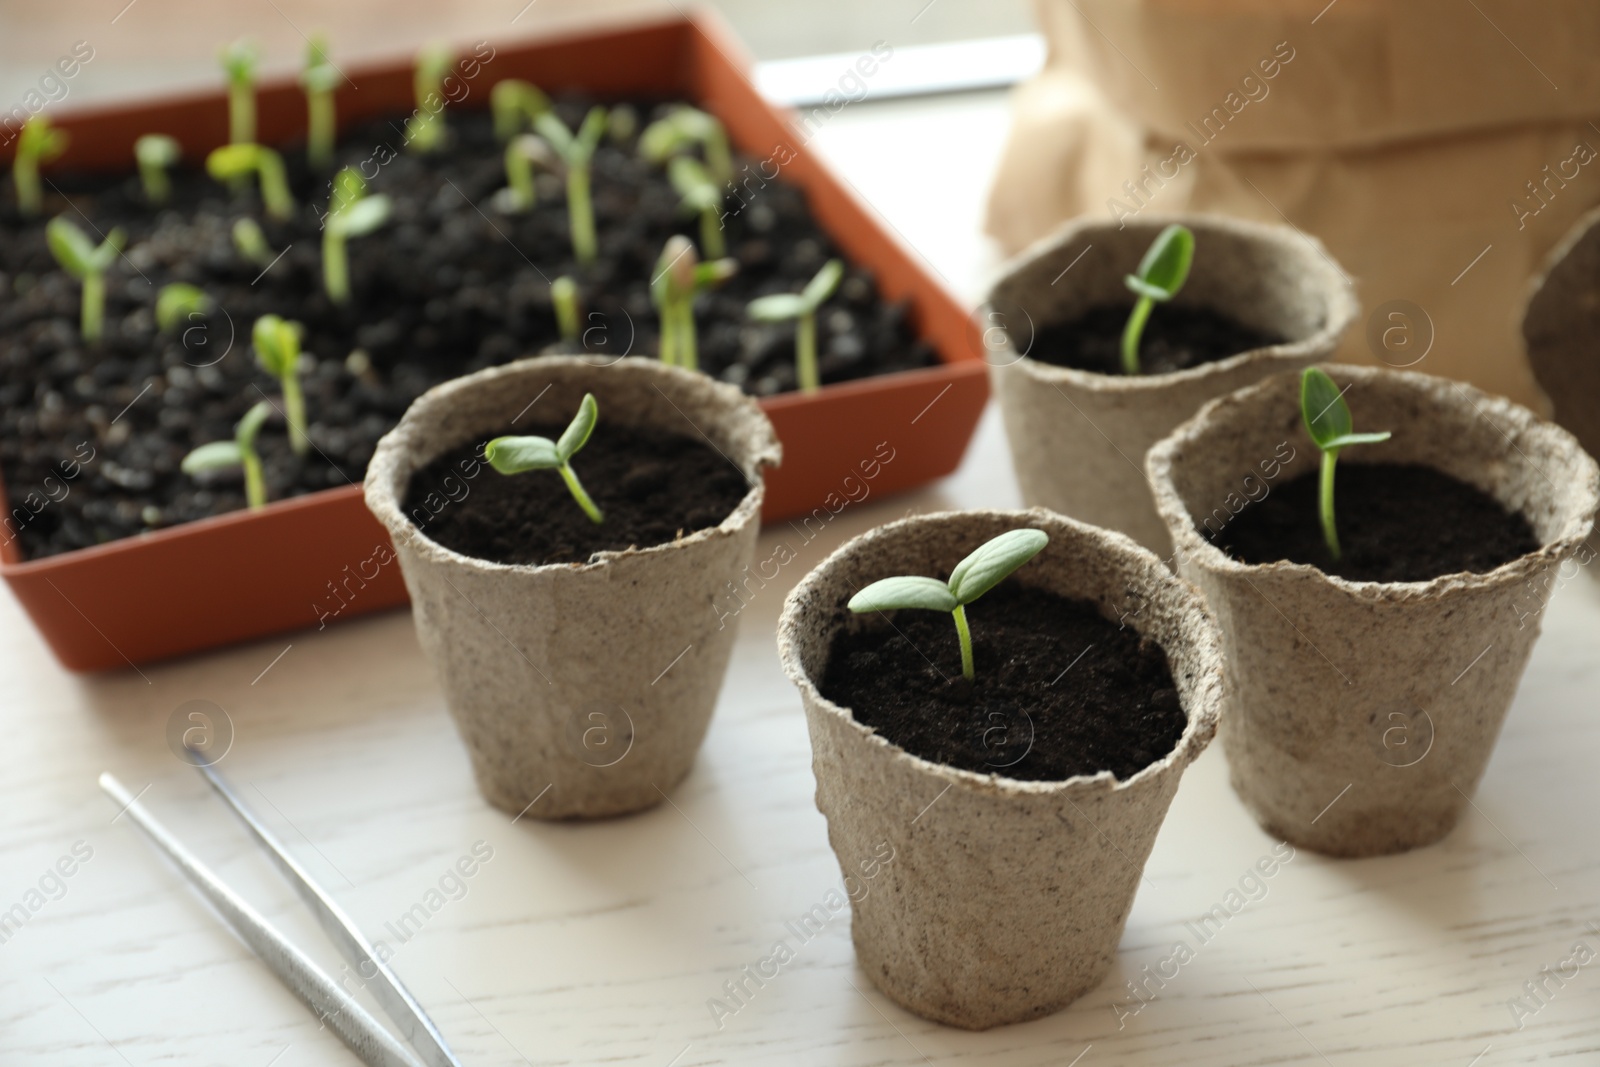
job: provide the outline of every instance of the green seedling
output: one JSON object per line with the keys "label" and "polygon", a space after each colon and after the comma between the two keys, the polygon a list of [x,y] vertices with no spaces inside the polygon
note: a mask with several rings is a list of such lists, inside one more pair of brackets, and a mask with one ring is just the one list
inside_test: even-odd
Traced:
{"label": "green seedling", "polygon": [[590,186],[590,166],[594,152],[605,131],[607,112],[602,106],[590,108],[575,136],[553,112],[545,112],[535,119],[536,129],[565,164],[569,222],[574,255],[580,264],[591,264],[598,254]]}
{"label": "green seedling", "polygon": [[236,220],[231,230],[231,237],[236,250],[244,259],[264,269],[276,259],[259,224],[253,219],[245,217]]}
{"label": "green seedling", "polygon": [[837,289],[843,277],[844,265],[839,259],[828,260],[800,294],[779,293],[758,298],[747,305],[747,314],[758,321],[773,322],[796,320],[796,372],[798,385],[803,392],[811,392],[821,388],[816,347],[816,311]]}
{"label": "green seedling", "polygon": [[103,331],[105,289],[104,276],[123,248],[124,234],[120,228],[113,229],[99,245],[95,245],[79,228],[63,216],[56,216],[46,226],[47,244],[57,262],[70,274],[82,283],[80,330],[85,342],[94,343],[100,341]]}
{"label": "green seedling", "polygon": [[601,524],[605,516],[588,495],[571,466],[571,459],[586,443],[593,432],[597,419],[597,404],[593,394],[586,393],[573,420],[556,441],[536,436],[505,436],[493,439],[485,447],[485,457],[492,467],[501,474],[510,475],[532,470],[557,468],[574,499],[593,523]]}
{"label": "green seedling", "polygon": [[443,80],[456,61],[453,51],[444,43],[435,43],[424,48],[418,54],[414,71],[414,92],[416,109],[407,122],[406,145],[410,150],[423,154],[428,154],[442,147],[448,135],[444,114],[446,100],[443,89]]}
{"label": "green seedling", "polygon": [[504,151],[504,166],[508,184],[494,195],[493,202],[496,208],[508,214],[521,214],[531,210],[536,201],[534,174],[535,164],[550,170],[559,169],[559,161],[547,142],[541,137],[531,134],[518,134],[511,139]]}
{"label": "green seedling", "polygon": [[365,181],[356,169],[346,166],[335,175],[328,214],[324,221],[323,240],[323,261],[325,292],[335,304],[346,304],[351,296],[346,245],[348,238],[370,234],[388,220],[391,209],[390,199],[382,194],[367,196]]}
{"label": "green seedling", "polygon": [[534,85],[524,80],[507,78],[497,82],[490,91],[495,136],[501,141],[508,141],[526,128],[533,126],[539,116],[551,110],[550,99]]}
{"label": "green seedling", "polygon": [[245,492],[248,505],[252,510],[264,507],[267,501],[265,483],[261,461],[255,447],[255,442],[261,428],[273,410],[269,402],[264,400],[255,404],[236,425],[234,440],[218,441],[199,446],[183,458],[180,467],[184,473],[194,477],[208,472],[243,467],[245,479]]}
{"label": "green seedling", "polygon": [[1121,352],[1124,372],[1129,375],[1140,374],[1139,346],[1142,334],[1155,303],[1169,301],[1179,292],[1188,277],[1194,253],[1194,238],[1192,232],[1184,226],[1173,224],[1163,229],[1142,258],[1136,275],[1125,275],[1125,283],[1138,297],[1122,335]]}
{"label": "green seedling", "polygon": [[254,143],[256,139],[255,73],[260,59],[260,49],[253,40],[240,38],[220,51],[219,58],[228,81],[228,92],[230,143],[238,145]]}
{"label": "green seedling", "polygon": [[25,216],[36,216],[41,212],[42,198],[39,169],[41,164],[50,162],[61,156],[69,143],[70,135],[64,131],[55,129],[46,115],[40,113],[28,118],[18,137],[13,167],[13,176],[19,208]]}
{"label": "green seedling", "polygon": [[248,143],[237,143],[215,149],[208,155],[206,165],[208,173],[216,180],[227,182],[238,188],[253,173],[258,174],[262,201],[268,215],[280,221],[290,219],[294,210],[294,201],[290,193],[282,157],[276,151],[260,145]]}
{"label": "green seedling", "polygon": [[661,164],[699,144],[702,148],[707,169],[720,188],[733,181],[734,171],[732,157],[725,129],[716,118],[699,109],[683,106],[646,127],[639,139],[639,150],[642,156],[651,162]]}
{"label": "green seedling", "polygon": [[859,613],[905,609],[943,610],[952,613],[960,643],[963,675],[969,682],[975,679],[972,643],[965,608],[1031,559],[1047,545],[1049,538],[1045,532],[1037,529],[1016,529],[1000,535],[982,545],[955,566],[948,581],[918,576],[896,576],[873,582],[854,595],[848,603],[849,610]]}
{"label": "green seedling", "polygon": [[579,337],[579,326],[581,318],[578,287],[571,277],[560,276],[551,283],[550,290],[551,299],[561,338],[566,342],[576,342]]}
{"label": "green seedling", "polygon": [[137,139],[133,147],[144,193],[148,202],[152,204],[164,204],[171,196],[171,184],[166,170],[178,162],[181,156],[181,148],[176,138],[163,134],[146,134]]}
{"label": "green seedling", "polygon": [[689,370],[698,370],[697,339],[693,308],[695,299],[700,293],[729,279],[737,272],[737,261],[725,258],[701,263],[692,241],[681,235],[674,235],[665,244],[650,284],[651,296],[660,316],[660,358],[662,362]]}
{"label": "green seedling", "polygon": [[303,393],[298,379],[302,328],[299,323],[285,320],[276,315],[266,314],[257,319],[252,329],[252,342],[258,365],[279,381],[284,401],[285,416],[289,431],[291,447],[300,456],[308,451],[310,442],[306,432],[305,405]]}
{"label": "green seedling", "polygon": [[329,58],[327,38],[319,33],[308,42],[305,65],[300,76],[300,82],[307,99],[308,117],[307,160],[312,169],[324,172],[332,167],[336,143],[336,111],[334,93],[343,76]]}
{"label": "green seedling", "polygon": [[1308,433],[1321,454],[1319,493],[1319,515],[1325,540],[1333,559],[1341,559],[1341,550],[1336,529],[1334,505],[1335,469],[1340,450],[1351,445],[1383,442],[1391,437],[1391,432],[1354,433],[1351,411],[1334,381],[1321,368],[1309,367],[1302,373],[1301,412]]}
{"label": "green seedling", "polygon": [[185,283],[171,283],[162,287],[157,298],[155,316],[158,327],[162,332],[171,333],[196,316],[202,316],[210,312],[214,306],[214,301],[201,288]]}
{"label": "green seedling", "polygon": [[691,156],[677,156],[671,160],[668,169],[669,180],[681,197],[680,209],[689,214],[699,214],[701,246],[709,257],[720,258],[727,252],[721,223],[722,189],[711,177],[705,166]]}
{"label": "green seedling", "polygon": [[607,134],[613,144],[622,145],[632,140],[638,130],[638,116],[634,108],[626,104],[620,104],[610,109],[607,121]]}

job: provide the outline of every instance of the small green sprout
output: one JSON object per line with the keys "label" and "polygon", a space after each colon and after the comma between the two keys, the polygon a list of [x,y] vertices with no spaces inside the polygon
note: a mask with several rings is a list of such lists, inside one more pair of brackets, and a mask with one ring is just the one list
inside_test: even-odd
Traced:
{"label": "small green sprout", "polygon": [[706,166],[713,180],[721,187],[732,181],[734,174],[733,161],[725,129],[714,116],[695,108],[683,106],[645,128],[639,139],[639,152],[650,162],[660,164],[698,144],[703,148]]}
{"label": "small green sprout", "polygon": [[254,41],[241,38],[222,49],[218,56],[227,78],[228,89],[230,144],[250,144],[256,141],[256,116],[255,75],[261,52]]}
{"label": "small green sprout", "polygon": [[731,278],[737,271],[737,261],[725,258],[701,263],[692,241],[681,235],[675,235],[667,241],[659,258],[650,285],[651,296],[660,316],[660,358],[662,362],[689,370],[698,370],[697,339],[693,308],[695,298],[702,292]]}
{"label": "small green sprout", "polygon": [[1121,345],[1123,368],[1126,375],[1140,374],[1139,346],[1142,333],[1155,303],[1168,301],[1178,293],[1187,279],[1194,254],[1194,234],[1184,226],[1173,224],[1163,229],[1142,258],[1136,275],[1125,275],[1125,285],[1139,297],[1124,329]]}
{"label": "small green sprout", "polygon": [[54,160],[63,154],[71,137],[66,131],[55,129],[46,115],[38,112],[27,120],[18,138],[13,167],[13,176],[19,208],[25,216],[36,216],[41,212],[42,198],[39,170],[40,165]]}
{"label": "small green sprout", "polygon": [[443,112],[446,104],[442,82],[456,61],[453,51],[444,43],[434,43],[423,48],[418,54],[414,71],[414,92],[416,109],[407,122],[406,135],[406,147],[424,155],[442,148],[448,133]]}
{"label": "small green sprout", "polygon": [[553,171],[559,167],[559,161],[545,139],[532,134],[518,134],[511,139],[504,151],[504,164],[508,185],[494,194],[493,203],[498,209],[508,214],[521,214],[531,210],[536,201],[534,174],[535,163]]}
{"label": "small green sprout", "polygon": [[347,238],[369,234],[382,225],[389,217],[391,206],[389,198],[382,194],[367,196],[365,181],[356,169],[346,166],[335,175],[328,214],[324,221],[323,238],[324,285],[329,298],[336,304],[348,303],[351,295],[346,244]]}
{"label": "small green sprout", "polygon": [[267,502],[265,482],[260,458],[254,444],[262,426],[273,410],[269,402],[264,400],[255,404],[236,425],[234,439],[230,441],[216,441],[199,446],[186,455],[179,466],[184,473],[193,476],[212,471],[242,467],[245,475],[245,490],[248,506],[252,509],[263,508]]}
{"label": "small green sprout", "polygon": [[46,226],[47,244],[57,262],[82,284],[80,332],[85,342],[99,342],[103,332],[105,288],[103,275],[113,265],[123,246],[124,234],[120,228],[113,229],[97,247],[76,225],[63,216],[56,216]]}
{"label": "small green sprout", "polygon": [[612,143],[620,145],[632,140],[638,130],[638,116],[634,108],[626,104],[620,104],[610,109],[607,122],[607,134]]}
{"label": "small green sprout", "polygon": [[811,392],[820,388],[816,342],[816,311],[837,289],[843,277],[844,265],[839,259],[828,260],[800,294],[780,293],[757,298],[747,306],[747,314],[758,321],[773,322],[796,320],[796,365],[797,381],[802,392]]}
{"label": "small green sprout", "polygon": [[1351,412],[1338,387],[1326,373],[1317,367],[1309,367],[1303,372],[1301,390],[1301,412],[1308,433],[1321,454],[1319,497],[1319,515],[1326,543],[1334,561],[1342,557],[1336,528],[1334,506],[1335,469],[1340,450],[1351,445],[1383,442],[1391,437],[1390,431],[1354,433]]}
{"label": "small green sprout", "polygon": [[184,323],[196,317],[209,313],[215,305],[211,297],[198,287],[185,283],[171,283],[162,287],[158,295],[155,311],[155,317],[159,330],[169,333],[174,332]]}
{"label": "small green sprout", "polygon": [[310,443],[306,431],[304,394],[298,381],[302,330],[300,323],[285,320],[276,315],[266,314],[257,319],[252,329],[252,342],[258,365],[280,382],[291,445],[296,454],[305,455]]}
{"label": "small green sprout", "polygon": [[855,594],[848,602],[849,611],[859,613],[904,609],[948,610],[953,616],[960,644],[963,674],[968,681],[975,680],[972,645],[965,607],[993,588],[1043,549],[1050,539],[1044,531],[1036,529],[1017,529],[1001,534],[982,545],[956,565],[947,582],[920,576],[896,576],[873,582]]}
{"label": "small green sprout", "polygon": [[566,342],[576,342],[579,337],[580,312],[578,287],[571,277],[561,276],[551,282],[550,291],[551,299],[561,338]]}
{"label": "small green sprout", "polygon": [[493,439],[485,447],[485,458],[497,472],[508,475],[534,470],[554,468],[558,470],[575,500],[594,524],[602,524],[604,515],[587,493],[570,465],[572,457],[585,445],[592,433],[597,420],[597,403],[592,393],[585,395],[573,420],[555,442],[536,436],[505,436]]}
{"label": "small green sprout", "polygon": [[491,107],[496,138],[501,141],[508,141],[526,127],[531,127],[540,115],[552,110],[550,100],[540,89],[525,80],[508,78],[497,82],[490,91]]}
{"label": "small green sprout", "polygon": [[206,165],[208,173],[215,179],[237,185],[245,180],[253,172],[258,174],[262,199],[267,215],[280,221],[290,219],[294,210],[294,201],[290,193],[282,157],[272,149],[252,143],[235,143],[215,149],[208,155]]}
{"label": "small green sprout", "polygon": [[263,268],[269,266],[276,258],[260,226],[253,218],[244,217],[237,220],[232,227],[231,236],[236,250],[245,260]]}
{"label": "small green sprout", "polygon": [[574,254],[580,265],[592,263],[598,253],[590,188],[590,166],[594,152],[605,131],[607,112],[602,106],[590,108],[575,136],[553,112],[544,112],[535,121],[536,128],[565,164],[569,221]]}
{"label": "small green sprout", "polygon": [[690,156],[677,156],[670,161],[668,172],[669,179],[674,188],[681,196],[680,208],[686,213],[699,214],[701,246],[709,257],[720,258],[727,252],[721,222],[721,212],[723,201],[722,189],[711,177],[705,166]]}
{"label": "small green sprout", "polygon": [[135,140],[134,151],[146,200],[152,204],[164,204],[171,196],[171,184],[166,170],[175,165],[181,157],[181,148],[176,138],[163,134],[146,134]]}
{"label": "small green sprout", "polygon": [[300,76],[300,83],[307,98],[308,117],[307,160],[313,170],[324,171],[332,168],[336,143],[336,113],[334,93],[343,76],[329,58],[327,37],[319,33],[308,42],[305,65]]}

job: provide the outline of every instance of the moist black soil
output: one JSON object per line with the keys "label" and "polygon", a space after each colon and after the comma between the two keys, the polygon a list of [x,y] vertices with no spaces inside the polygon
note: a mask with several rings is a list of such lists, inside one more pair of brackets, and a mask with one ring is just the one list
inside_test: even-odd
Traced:
{"label": "moist black soil", "polygon": [[[402,119],[365,124],[344,136],[336,162],[361,168],[372,192],[390,196],[394,211],[384,228],[348,243],[353,301],[337,307],[322,292],[320,219],[328,201],[328,176],[309,173],[297,148],[283,150],[298,208],[289,221],[267,219],[253,190],[236,193],[192,167],[175,171],[169,208],[147,206],[136,176],[47,173],[44,212],[37,220],[19,216],[10,179],[0,181],[0,468],[25,556],[34,559],[244,507],[241,477],[224,473],[198,482],[178,470],[183,455],[203,442],[231,438],[234,423],[262,397],[278,400],[278,384],[255,366],[248,339],[255,318],[270,311],[304,323],[310,455],[293,456],[281,421],[270,422],[259,441],[272,500],[361,481],[376,443],[420,392],[443,380],[540,352],[559,337],[548,293],[551,278],[572,276],[583,294],[585,347],[599,353],[655,355],[657,321],[647,286],[664,241],[679,231],[699,241],[699,219],[684,215],[661,169],[639,160],[633,143],[602,143],[592,166],[600,261],[582,269],[572,259],[563,181],[541,173],[535,209],[525,215],[502,214],[491,201],[506,179],[487,113],[450,109],[451,148],[427,157],[405,151]],[[809,213],[801,192],[741,157],[740,194],[724,202],[724,234],[740,273],[697,305],[701,370],[763,397],[794,388],[793,326],[749,322],[743,308],[754,296],[800,288],[837,250]],[[825,383],[932,365],[937,356],[910,328],[905,304],[883,301],[871,273],[853,267],[818,316],[820,371]],[[120,225],[127,234],[126,252],[107,275],[105,340],[91,348],[78,339],[79,288],[46,250],[44,220],[64,213],[92,237]],[[158,333],[152,315],[157,291],[174,280],[199,285],[219,308],[174,334]],[[231,228],[242,216],[258,220],[277,259],[268,266],[244,261],[232,245]],[[558,114],[574,128],[592,101],[572,95],[557,102]],[[642,125],[665,105],[637,102]]]}
{"label": "moist black soil", "polygon": [[750,488],[744,476],[721,455],[699,440],[651,429],[600,425],[571,464],[605,521],[595,525],[572,496],[558,470],[538,470],[503,476],[482,460],[483,445],[492,437],[513,434],[559,437],[564,425],[522,425],[446,452],[413,475],[405,495],[404,509],[430,539],[464,555],[505,564],[585,563],[596,552],[648,547],[671,542],[701,529],[717,526],[737,507]]}
{"label": "moist black soil", "polygon": [[[1179,305],[1158,303],[1146,323],[1140,342],[1141,373],[1149,375],[1175,372],[1271,345],[1286,343],[1287,338],[1253,328],[1220,311],[1197,305]],[[1129,305],[1095,305],[1076,319],[1041,326],[1027,356],[1045,363],[1109,375],[1122,375],[1121,338],[1133,306]]]}
{"label": "moist black soil", "polygon": [[1123,780],[1173,751],[1187,724],[1163,649],[1101,615],[1095,604],[1007,582],[966,609],[973,638],[976,682],[969,683],[962,677],[959,644],[952,618],[944,612],[900,611],[890,621],[874,615],[845,626],[835,635],[820,690],[828,699],[851,710],[856,720],[918,757],[966,770],[1024,780],[1053,781],[1109,770]]}
{"label": "moist black soil", "polygon": [[1342,557],[1334,562],[1324,540],[1318,510],[1319,474],[1313,470],[1272,489],[1267,497],[1247,505],[1218,533],[1200,529],[1219,549],[1248,564],[1266,564],[1282,560],[1315,566],[1326,573],[1354,581],[1397,582],[1424,581],[1451,573],[1488,571],[1538,549],[1540,544],[1525,516],[1507,510],[1492,497],[1474,487],[1434,469],[1417,465],[1341,463],[1336,467],[1335,512]]}

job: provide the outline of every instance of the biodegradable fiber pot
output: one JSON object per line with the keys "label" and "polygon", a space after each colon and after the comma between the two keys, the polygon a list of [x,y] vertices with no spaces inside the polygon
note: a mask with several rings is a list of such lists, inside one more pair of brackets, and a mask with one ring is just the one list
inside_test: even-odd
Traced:
{"label": "biodegradable fiber pot", "polygon": [[[1126,533],[1164,557],[1172,545],[1152,502],[1140,463],[1146,450],[1206,402],[1281,370],[1303,366],[1329,356],[1359,309],[1348,280],[1316,239],[1287,228],[1201,215],[1149,216],[1114,224],[1088,219],[1075,220],[1022,254],[1007,267],[988,295],[986,340],[993,384],[1003,415],[1016,474],[1025,502]],[[1132,305],[1134,299],[1124,283],[1160,231],[1173,222],[1188,226],[1195,234],[1194,269],[1172,304],[1205,306],[1256,329],[1285,338],[1285,342],[1164,375],[1114,376],[1058,366],[1027,357],[1040,327],[1076,318],[1095,305]],[[1157,305],[1151,319],[1159,318],[1167,305]]]}
{"label": "biodegradable fiber pot", "polygon": [[[1300,423],[1298,374],[1280,375],[1211,403],[1148,453],[1147,465],[1157,504],[1176,542],[1179,573],[1197,585],[1221,623],[1231,705],[1220,730],[1235,790],[1265,829],[1298,845],[1340,857],[1392,853],[1432,843],[1451,830],[1477,786],[1536,637],[1547,598],[1577,564],[1569,562],[1591,531],[1600,485],[1600,471],[1571,435],[1511,402],[1438,377],[1381,369],[1329,366],[1362,429],[1393,429],[1389,442],[1352,449],[1338,463],[1341,472],[1358,463],[1410,463],[1431,467],[1474,486],[1526,517],[1541,547],[1488,573],[1454,573],[1420,583],[1349,582],[1302,563],[1243,564],[1219,551],[1197,530],[1198,523],[1225,522],[1240,501],[1316,468],[1320,457]],[[1261,475],[1286,441],[1295,453],[1270,482]]]}
{"label": "biodegradable fiber pot", "polygon": [[[542,357],[489,369],[437,386],[419,397],[377,448],[365,481],[366,502],[395,542],[422,647],[433,663],[485,798],[501,809],[540,818],[593,817],[631,812],[654,804],[687,774],[705,734],[731,652],[736,628],[721,621],[712,603],[753,559],[763,495],[762,468],[776,465],[781,454],[771,425],[753,400],[706,377],[633,357],[605,367],[578,357]],[[609,424],[648,426],[706,440],[744,471],[751,489],[721,524],[667,544],[598,553],[586,564],[508,565],[467,557],[442,547],[421,533],[401,508],[412,473],[451,448],[500,432],[537,398],[543,409],[570,417],[587,391],[596,394],[600,412],[599,434]],[[500,477],[485,464],[477,477]]]}
{"label": "biodegradable fiber pot", "polygon": [[1600,455],[1600,363],[1595,358],[1595,343],[1600,334],[1600,209],[1582,216],[1546,260],[1542,274],[1531,284],[1520,328],[1531,370],[1553,407],[1553,420],[1573,433],[1592,455]]}
{"label": "biodegradable fiber pot", "polygon": [[[1214,735],[1223,684],[1218,634],[1202,603],[1153,556],[1122,536],[1036,509],[935,514],[894,522],[848,542],[802,581],[787,599],[777,635],[784,669],[801,693],[811,737],[818,806],[827,818],[830,842],[847,878],[886,841],[895,851],[853,908],[852,936],[861,968],[888,996],[921,1016],[974,1030],[1034,1018],[1057,1010],[1096,985],[1111,964],[1151,847],[1183,772]],[[857,622],[843,607],[852,594],[873,580],[895,574],[944,575],[973,548],[1008,529],[1043,528],[1051,542],[1016,578],[1061,595],[1096,600],[1110,619],[1122,617],[1165,649],[1188,722],[1174,750],[1123,782],[1106,772],[1055,782],[1022,781],[959,770],[910,755],[823,696],[818,689],[835,632]]]}

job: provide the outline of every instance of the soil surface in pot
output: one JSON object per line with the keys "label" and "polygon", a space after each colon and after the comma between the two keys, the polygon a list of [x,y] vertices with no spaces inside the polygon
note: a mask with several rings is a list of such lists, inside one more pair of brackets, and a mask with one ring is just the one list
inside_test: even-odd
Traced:
{"label": "soil surface in pot", "polygon": [[[1158,303],[1146,324],[1140,342],[1141,373],[1147,375],[1170,373],[1272,345],[1285,343],[1289,339],[1253,328],[1221,312],[1201,305],[1178,305]],[[1122,376],[1121,337],[1133,306],[1129,305],[1096,305],[1077,318],[1041,326],[1027,356],[1040,362],[1108,375]]]}
{"label": "soil surface in pot", "polygon": [[[587,493],[604,514],[604,523],[594,524],[573,498],[558,471],[544,469],[503,476],[482,460],[483,445],[497,433],[443,454],[412,475],[403,508],[431,540],[466,556],[507,564],[586,563],[594,553],[662,545],[723,522],[750,490],[745,478],[727,459],[700,441],[656,429],[601,425],[571,463]],[[522,425],[502,433],[559,437],[564,425]]]}
{"label": "soil surface in pot", "polygon": [[961,769],[1022,780],[1053,781],[1108,770],[1124,780],[1172,751],[1187,726],[1164,650],[1135,631],[1103,617],[1095,604],[1008,582],[967,608],[974,646],[976,682],[968,683],[962,675],[959,644],[951,616],[941,611],[899,611],[890,625],[876,616],[842,627],[834,638],[820,690],[829,700],[852,711],[854,718],[915,756]]}
{"label": "soil surface in pot", "polygon": [[1430,467],[1401,464],[1341,463],[1336,468],[1335,513],[1342,556],[1334,562],[1324,540],[1318,512],[1319,477],[1316,471],[1305,473],[1272,490],[1268,496],[1247,505],[1218,534],[1199,528],[1218,548],[1246,564],[1267,564],[1283,560],[1315,566],[1326,573],[1354,581],[1395,582],[1424,581],[1451,573],[1486,572],[1536,550],[1541,546],[1525,516],[1507,510],[1487,493]]}
{"label": "soil surface in pot", "polygon": [[[302,379],[314,449],[304,458],[291,454],[281,419],[271,421],[258,439],[271,500],[361,482],[376,442],[423,390],[449,378],[538,353],[557,338],[549,282],[565,274],[579,284],[588,349],[606,354],[654,355],[658,322],[648,287],[660,249],[673,232],[700,239],[699,219],[685,213],[662,168],[640,160],[633,141],[603,141],[592,162],[599,261],[581,268],[572,257],[564,181],[541,172],[536,206],[525,214],[503,214],[493,199],[507,181],[488,113],[450,108],[451,147],[431,156],[406,151],[403,119],[362,124],[343,134],[336,162],[361,169],[372,193],[389,196],[393,213],[380,230],[348,242],[353,300],[337,306],[322,291],[321,218],[328,201],[328,176],[309,173],[300,149],[283,149],[297,212],[283,222],[266,217],[253,187],[236,193],[190,164],[173,171],[169,207],[149,206],[133,173],[121,175],[48,173],[41,217],[20,217],[10,178],[0,179],[0,468],[25,557],[38,558],[242,508],[242,477],[225,472],[198,481],[179,472],[181,458],[200,443],[231,438],[235,422],[259,399],[279,396],[279,385],[255,365],[250,345],[251,324],[269,311],[304,324]],[[696,304],[701,370],[763,397],[794,388],[794,326],[748,321],[744,306],[760,294],[798,291],[838,249],[811,216],[801,190],[766,175],[774,165],[740,158],[741,190],[723,203],[722,232],[739,273]],[[818,312],[819,365],[824,384],[933,365],[938,357],[911,329],[905,304],[881,299],[872,273],[851,266],[837,292]],[[54,261],[45,243],[44,222],[63,213],[95,241],[116,226],[126,233],[125,251],[108,273],[104,341],[89,347],[78,336],[80,286]],[[216,305],[169,334],[157,331],[152,312],[159,289],[172,281],[198,285]],[[248,262],[233,246],[232,226],[246,216],[260,223],[272,262]],[[555,107],[570,128],[579,124],[591,101],[567,95]],[[637,101],[640,128],[667,105]]]}

